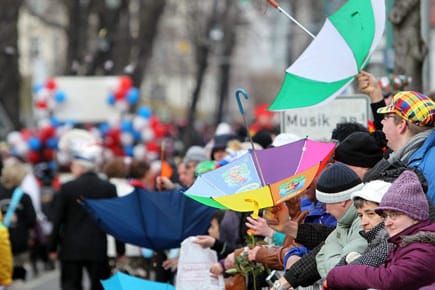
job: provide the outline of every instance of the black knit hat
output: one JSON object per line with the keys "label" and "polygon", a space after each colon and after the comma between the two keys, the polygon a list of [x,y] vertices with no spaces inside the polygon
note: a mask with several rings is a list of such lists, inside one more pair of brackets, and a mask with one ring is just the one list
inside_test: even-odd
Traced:
{"label": "black knit hat", "polygon": [[347,137],[336,147],[335,152],[334,158],[335,160],[349,165],[367,168],[373,167],[377,162],[383,158],[383,152],[382,148],[378,145],[375,139],[369,133],[365,132],[354,132]]}
{"label": "black knit hat", "polygon": [[335,203],[345,201],[351,199],[351,194],[359,190],[363,187],[362,181],[355,172],[343,163],[334,163],[323,171],[319,177],[317,182],[316,193],[316,197],[318,201],[325,203]]}

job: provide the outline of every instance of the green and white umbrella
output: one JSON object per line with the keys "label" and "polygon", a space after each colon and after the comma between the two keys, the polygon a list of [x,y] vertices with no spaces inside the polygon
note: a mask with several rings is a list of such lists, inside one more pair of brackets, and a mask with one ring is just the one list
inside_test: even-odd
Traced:
{"label": "green and white umbrella", "polygon": [[293,64],[287,69],[283,84],[277,96],[269,108],[269,110],[277,111],[295,108],[315,106],[332,99],[342,92],[345,88],[364,67],[367,63],[369,58],[382,38],[385,25],[385,0],[350,0],[326,20],[321,30],[307,48]]}

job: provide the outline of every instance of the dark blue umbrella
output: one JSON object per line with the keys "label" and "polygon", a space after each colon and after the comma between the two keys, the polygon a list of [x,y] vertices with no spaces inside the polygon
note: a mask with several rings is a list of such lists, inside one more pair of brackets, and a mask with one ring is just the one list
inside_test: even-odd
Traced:
{"label": "dark blue umbrella", "polygon": [[84,199],[83,205],[96,220],[102,230],[110,234],[117,239],[124,242],[156,250],[160,250],[173,248],[177,248],[184,239],[190,236],[206,233],[210,224],[211,218],[216,210],[201,204],[187,197],[181,191],[150,192],[141,188],[136,188],[133,192],[125,196],[116,198],[104,199]]}

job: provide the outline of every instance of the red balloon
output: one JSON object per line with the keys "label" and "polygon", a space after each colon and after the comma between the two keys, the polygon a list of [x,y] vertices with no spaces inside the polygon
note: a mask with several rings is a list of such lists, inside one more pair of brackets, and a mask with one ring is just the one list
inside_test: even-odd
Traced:
{"label": "red balloon", "polygon": [[55,151],[54,149],[46,148],[43,151],[43,159],[46,161],[50,161],[54,160],[55,156]]}
{"label": "red balloon", "polygon": [[57,87],[57,85],[54,79],[51,78],[47,80],[45,86],[47,89],[51,90],[55,90]]}
{"label": "red balloon", "polygon": [[158,143],[154,141],[150,141],[146,143],[146,147],[147,151],[154,152],[159,152],[160,148]]}
{"label": "red balloon", "polygon": [[111,149],[114,149],[111,147],[121,143],[120,138],[120,130],[115,128],[110,128],[112,129],[109,129],[106,135],[106,137],[104,141],[104,144]]}
{"label": "red balloon", "polygon": [[56,132],[55,133],[55,128],[51,126],[47,126],[49,127],[45,127],[42,129],[41,130],[38,135],[39,138],[44,144],[49,138],[54,136]]}
{"label": "red balloon", "polygon": [[30,163],[35,164],[39,162],[40,160],[40,155],[38,151],[30,150],[32,151],[29,151],[27,155],[27,159]]}
{"label": "red balloon", "polygon": [[120,83],[120,87],[119,85],[120,90],[125,91],[125,92],[130,88],[132,87],[133,83],[131,78],[127,76],[123,76],[119,78]]}
{"label": "red balloon", "polygon": [[32,132],[28,129],[26,128],[22,128],[20,132],[23,139],[23,140],[28,141],[28,139],[32,136]]}
{"label": "red balloon", "polygon": [[36,101],[36,107],[39,109],[47,109],[48,107],[48,103],[45,101]]}

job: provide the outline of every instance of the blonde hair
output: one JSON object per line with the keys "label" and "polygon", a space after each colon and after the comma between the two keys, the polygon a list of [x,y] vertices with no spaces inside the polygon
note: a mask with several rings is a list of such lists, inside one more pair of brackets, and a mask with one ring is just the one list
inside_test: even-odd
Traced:
{"label": "blonde hair", "polygon": [[15,158],[12,157],[5,160],[2,171],[1,172],[0,182],[2,183],[5,188],[10,189],[19,186],[22,182],[27,173],[27,169],[25,165],[21,162]]}

